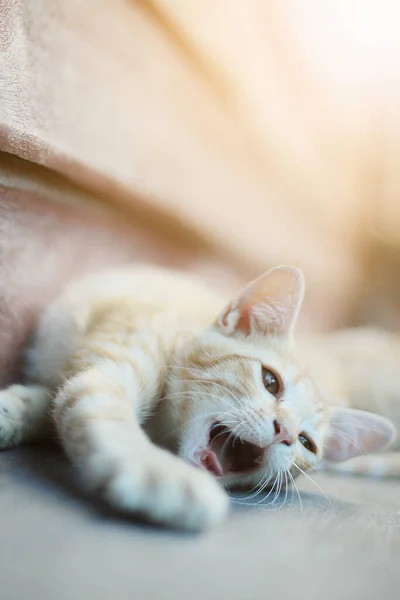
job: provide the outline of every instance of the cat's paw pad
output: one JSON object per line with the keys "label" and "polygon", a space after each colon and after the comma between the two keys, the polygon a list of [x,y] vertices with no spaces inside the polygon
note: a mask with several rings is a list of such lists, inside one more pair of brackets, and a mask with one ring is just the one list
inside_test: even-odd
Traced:
{"label": "cat's paw pad", "polygon": [[130,512],[140,514],[152,521],[179,528],[197,531],[208,529],[216,525],[222,521],[228,512],[229,500],[226,494],[209,474],[187,464],[173,456],[161,451],[156,453],[157,459],[147,461],[138,468],[134,463],[122,466],[114,476],[110,478],[104,491],[107,501],[116,508],[124,512]]}

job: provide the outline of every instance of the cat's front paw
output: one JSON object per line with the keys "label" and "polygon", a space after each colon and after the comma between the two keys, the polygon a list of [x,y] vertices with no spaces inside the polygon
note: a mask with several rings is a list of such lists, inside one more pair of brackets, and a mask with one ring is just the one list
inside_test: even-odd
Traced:
{"label": "cat's front paw", "polygon": [[112,476],[108,478],[102,490],[106,499],[113,507],[126,513],[133,513],[142,515],[150,521],[188,530],[199,531],[213,527],[222,521],[228,512],[229,498],[210,475],[159,449],[152,449],[143,461],[137,462],[136,456],[120,465]]}

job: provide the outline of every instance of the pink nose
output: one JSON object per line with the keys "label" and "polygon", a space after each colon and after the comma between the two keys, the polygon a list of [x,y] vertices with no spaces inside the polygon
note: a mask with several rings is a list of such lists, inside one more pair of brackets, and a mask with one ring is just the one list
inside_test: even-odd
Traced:
{"label": "pink nose", "polygon": [[281,443],[287,446],[291,446],[294,442],[294,436],[289,430],[285,424],[275,419],[273,423],[274,429],[274,433],[275,433],[273,441],[274,445],[275,444]]}

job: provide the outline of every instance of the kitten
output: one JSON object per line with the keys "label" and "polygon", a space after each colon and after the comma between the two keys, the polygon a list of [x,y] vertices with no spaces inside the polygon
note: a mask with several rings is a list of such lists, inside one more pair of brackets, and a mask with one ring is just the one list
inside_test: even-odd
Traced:
{"label": "kitten", "polygon": [[303,275],[294,267],[276,267],[249,284],[225,309],[220,297],[187,275],[146,267],[137,267],[89,277],[72,285],[42,316],[27,356],[25,385],[14,385],[0,392],[0,448],[39,439],[49,433],[49,414],[65,450],[88,489],[101,495],[111,506],[126,513],[140,514],[155,522],[195,530],[213,526],[226,516],[229,500],[222,488],[282,485],[291,481],[298,473],[325,463],[343,461],[360,453],[360,446],[369,452],[386,445],[395,431],[389,420],[358,410],[331,407],[296,353],[291,336],[303,297]]}

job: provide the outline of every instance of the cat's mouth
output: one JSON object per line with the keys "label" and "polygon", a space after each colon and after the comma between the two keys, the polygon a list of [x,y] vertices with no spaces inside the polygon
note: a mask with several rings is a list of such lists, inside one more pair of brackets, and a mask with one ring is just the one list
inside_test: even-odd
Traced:
{"label": "cat's mouth", "polygon": [[230,473],[240,474],[241,473],[247,473],[259,467],[263,460],[264,454],[264,449],[250,442],[241,439],[225,426],[218,422],[213,424],[210,430],[209,442],[206,450],[202,453],[201,462],[204,467],[215,475],[220,476]]}

